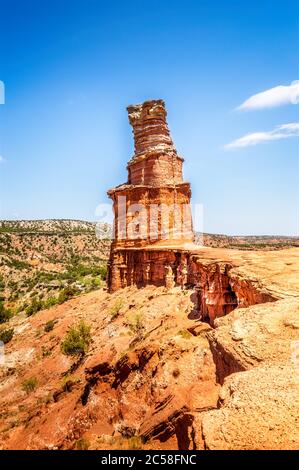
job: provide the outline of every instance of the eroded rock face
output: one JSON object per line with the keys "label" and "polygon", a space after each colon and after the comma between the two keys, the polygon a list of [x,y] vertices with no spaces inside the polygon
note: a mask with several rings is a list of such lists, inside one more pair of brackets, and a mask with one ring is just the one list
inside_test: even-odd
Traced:
{"label": "eroded rock face", "polygon": [[194,303],[194,310],[199,318],[213,325],[215,319],[226,315],[238,307],[245,307],[261,303],[274,301],[278,299],[255,281],[245,278],[234,272],[232,264],[213,260],[205,260],[194,252],[173,247],[173,249],[142,249],[118,250],[112,253],[113,261],[111,268],[111,284],[113,289],[119,287],[123,288],[132,285],[143,287],[149,284],[153,284],[157,286],[169,286],[169,278],[174,285],[189,289]]}
{"label": "eroded rock face", "polygon": [[224,383],[219,396],[218,409],[203,414],[202,425],[205,447],[209,449],[297,449],[299,440],[299,380],[298,337],[299,325],[298,321],[299,307],[298,298],[288,298],[272,303],[266,303],[236,310],[227,316],[216,320],[214,330],[207,333],[216,366],[218,382]]}
{"label": "eroded rock face", "polygon": [[225,377],[235,372],[249,370],[262,364],[281,365],[291,363],[292,346],[298,338],[299,326],[298,322],[299,312],[299,304],[298,299],[287,298],[270,304],[266,303],[236,310],[227,316],[216,320],[215,324],[216,328],[207,334],[214,357],[219,382],[223,383]]}
{"label": "eroded rock face", "polygon": [[166,153],[176,153],[170,134],[166,120],[166,112],[164,100],[153,100],[151,101],[147,101],[142,104],[128,106],[127,111],[128,111],[129,121],[133,128],[135,148],[135,158],[148,152],[162,150]]}
{"label": "eroded rock face", "polygon": [[166,184],[178,184],[182,183],[182,167],[183,159],[179,157],[172,141],[166,120],[166,112],[164,100],[151,100],[139,105],[134,105],[127,108],[129,117],[129,121],[133,128],[135,151],[134,155],[128,164],[128,184],[138,185],[142,184],[151,185],[157,187],[162,187]]}
{"label": "eroded rock face", "polygon": [[230,375],[226,380],[220,394],[220,409],[204,413],[202,421],[203,436],[206,449],[215,450],[268,450],[293,450],[298,449],[299,435],[298,421],[299,417],[299,381],[298,366],[286,365],[284,366],[273,366],[259,367],[249,371]]}

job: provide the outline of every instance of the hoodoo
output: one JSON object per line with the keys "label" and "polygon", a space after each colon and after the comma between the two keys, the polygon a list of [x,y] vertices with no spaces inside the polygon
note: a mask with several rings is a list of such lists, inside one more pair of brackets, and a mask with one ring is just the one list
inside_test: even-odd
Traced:
{"label": "hoodoo", "polygon": [[135,152],[128,164],[128,182],[108,191],[109,197],[113,200],[114,214],[114,238],[111,249],[109,276],[109,287],[111,291],[134,284],[141,286],[149,283],[157,285],[163,285],[173,278],[173,282],[177,281],[174,269],[180,264],[180,252],[193,242],[192,219],[190,205],[191,192],[189,183],[183,181],[182,168],[184,159],[177,154],[167,125],[165,104],[163,100],[151,100],[138,105],[128,106],[129,121],[133,129],[135,148]]}

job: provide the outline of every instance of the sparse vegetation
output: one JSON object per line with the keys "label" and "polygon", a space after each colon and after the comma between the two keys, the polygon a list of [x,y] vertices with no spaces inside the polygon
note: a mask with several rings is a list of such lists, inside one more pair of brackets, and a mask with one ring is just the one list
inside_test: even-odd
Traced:
{"label": "sparse vegetation", "polygon": [[[48,220],[44,221],[0,221],[0,271],[2,266],[6,268],[5,280],[2,271],[0,275],[0,300],[8,302],[11,309],[17,312],[28,310],[29,316],[42,309],[46,309],[64,301],[81,292],[88,292],[102,287],[105,283],[107,272],[106,260],[107,260],[110,241],[99,240],[96,235],[95,224],[81,221],[65,220]],[[71,295],[69,291],[70,287],[74,291]],[[33,298],[37,300],[31,305]],[[47,264],[47,270],[43,269]],[[37,305],[38,301],[42,302]]]}
{"label": "sparse vegetation", "polygon": [[88,440],[84,438],[81,438],[76,441],[76,449],[79,450],[88,450],[90,446],[90,444]]}
{"label": "sparse vegetation", "polygon": [[64,340],[63,340],[61,344],[61,348],[62,352],[66,355],[75,356],[81,356],[85,354],[88,350],[91,342],[91,335],[90,333],[91,327],[82,320],[79,324],[74,326],[69,329]]}
{"label": "sparse vegetation", "polygon": [[143,448],[143,443],[141,438],[137,436],[128,437],[118,436],[102,435],[97,438],[97,442],[99,446],[101,449],[103,445],[107,446],[107,445],[119,450],[142,450]]}
{"label": "sparse vegetation", "polygon": [[192,335],[188,330],[182,329],[184,330],[181,330],[177,333],[185,339],[189,339],[193,336]]}
{"label": "sparse vegetation", "polygon": [[26,308],[25,312],[28,317],[31,316],[41,310],[42,310],[43,306],[43,302],[35,297],[34,297],[31,304]]}
{"label": "sparse vegetation", "polygon": [[111,320],[113,320],[119,315],[120,311],[123,306],[123,302],[122,299],[118,299],[113,305],[110,309],[109,312],[110,317],[111,315]]}
{"label": "sparse vegetation", "polygon": [[19,270],[28,269],[32,269],[31,265],[28,263],[24,261],[19,260],[15,258],[10,258],[10,259],[7,263],[8,266],[15,269]]}
{"label": "sparse vegetation", "polygon": [[36,389],[37,385],[38,382],[36,377],[32,377],[27,379],[22,383],[22,390],[26,392],[28,394],[32,392]]}
{"label": "sparse vegetation", "polygon": [[5,308],[4,305],[3,301],[0,301],[0,323],[2,323],[6,322],[12,317],[12,313],[11,310]]}
{"label": "sparse vegetation", "polygon": [[55,320],[50,320],[45,324],[44,329],[45,332],[49,332],[53,330],[56,322]]}
{"label": "sparse vegetation", "polygon": [[142,443],[142,442],[141,438],[137,436],[133,436],[133,437],[128,438],[126,444],[128,445],[123,447],[127,447],[128,450],[140,450],[143,448]]}
{"label": "sparse vegetation", "polygon": [[14,333],[14,329],[12,328],[8,329],[1,329],[0,332],[0,341],[1,341],[5,344],[6,344],[11,341],[12,338]]}
{"label": "sparse vegetation", "polygon": [[58,304],[58,298],[52,297],[50,297],[43,302],[43,307],[44,309],[48,309],[52,307],[53,306]]}
{"label": "sparse vegetation", "polygon": [[61,386],[64,391],[71,391],[72,387],[76,384],[80,382],[80,378],[69,374],[67,374],[63,379],[61,383]]}
{"label": "sparse vegetation", "polygon": [[80,291],[73,286],[66,286],[59,294],[58,298],[58,302],[59,304],[63,303],[72,298],[80,292]]}
{"label": "sparse vegetation", "polygon": [[44,346],[42,346],[42,356],[43,358],[48,357],[50,356],[52,352],[51,349],[49,349]]}
{"label": "sparse vegetation", "polygon": [[133,318],[129,321],[129,327],[132,332],[133,333],[138,336],[142,336],[144,328],[144,323],[142,314],[139,312],[137,312]]}

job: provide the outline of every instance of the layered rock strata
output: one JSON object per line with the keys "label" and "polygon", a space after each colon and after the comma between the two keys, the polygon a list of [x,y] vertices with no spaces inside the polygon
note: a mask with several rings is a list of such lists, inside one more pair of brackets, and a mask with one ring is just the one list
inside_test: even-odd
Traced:
{"label": "layered rock strata", "polygon": [[160,100],[147,101],[142,104],[128,107],[129,121],[133,129],[135,148],[135,152],[128,164],[128,182],[108,191],[109,196],[113,201],[114,219],[114,238],[111,249],[109,277],[110,292],[132,284],[156,283],[160,285],[161,271],[165,283],[165,268],[163,264],[167,259],[167,255],[162,255],[161,262],[140,265],[140,256],[127,250],[138,247],[143,249],[141,257],[145,259],[151,257],[146,250],[153,245],[172,246],[181,247],[193,241],[192,220],[190,206],[191,191],[189,183],[183,181],[182,170],[183,158],[178,155],[172,141],[166,120],[166,111],[164,102]]}

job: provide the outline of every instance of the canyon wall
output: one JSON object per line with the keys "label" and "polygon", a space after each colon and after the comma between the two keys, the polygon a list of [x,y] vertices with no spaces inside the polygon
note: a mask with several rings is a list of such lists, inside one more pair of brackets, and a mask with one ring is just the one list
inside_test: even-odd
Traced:
{"label": "canyon wall", "polygon": [[251,305],[277,300],[278,299],[248,279],[244,279],[232,272],[232,265],[226,262],[203,262],[202,257],[187,250],[179,249],[151,249],[134,249],[118,250],[112,254],[113,258],[112,268],[110,272],[110,285],[113,290],[130,286],[144,287],[150,284],[157,286],[164,286],[169,289],[178,286],[189,289],[194,303],[194,314],[203,320],[213,324],[215,319],[229,313],[237,307],[247,307]]}

